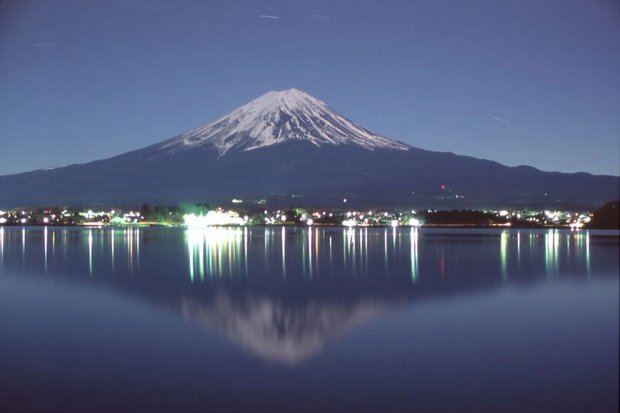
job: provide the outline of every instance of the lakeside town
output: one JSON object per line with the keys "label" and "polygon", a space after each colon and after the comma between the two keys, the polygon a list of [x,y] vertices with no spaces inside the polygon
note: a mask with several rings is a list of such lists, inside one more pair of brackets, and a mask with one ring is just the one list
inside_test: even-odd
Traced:
{"label": "lakeside town", "polygon": [[518,209],[484,210],[452,210],[372,209],[368,210],[318,209],[294,207],[284,209],[230,208],[213,207],[205,204],[183,204],[176,206],[153,206],[146,204],[138,209],[87,209],[64,207],[40,208],[24,208],[0,211],[0,225],[9,226],[184,226],[192,227],[209,226],[304,226],[310,225],[356,227],[397,227],[401,226],[456,227],[506,227],[529,228],[565,228],[575,230],[586,228],[613,228],[613,225],[603,225],[595,219],[600,215],[609,215],[608,208],[617,211],[617,203],[611,203],[596,211],[538,210]]}

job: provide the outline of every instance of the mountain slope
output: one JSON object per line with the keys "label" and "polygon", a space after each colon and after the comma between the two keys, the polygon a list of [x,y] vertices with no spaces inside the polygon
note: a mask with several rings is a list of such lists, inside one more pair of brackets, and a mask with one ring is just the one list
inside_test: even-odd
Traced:
{"label": "mountain slope", "polygon": [[290,205],[292,195],[302,195],[304,204],[341,205],[344,197],[355,205],[383,205],[461,207],[488,206],[503,204],[546,205],[571,204],[596,205],[617,197],[619,177],[544,172],[530,167],[507,167],[495,162],[451,154],[422,150],[372,133],[341,116],[325,104],[295,89],[281,92],[271,92],[215,121],[149,147],[110,158],[85,164],[0,177],[0,208],[60,204],[81,205],[107,204],[137,205],[142,203],[225,202],[233,198],[271,198]]}
{"label": "mountain slope", "polygon": [[204,146],[215,148],[221,157],[232,149],[247,151],[296,140],[309,142],[318,147],[351,144],[371,150],[379,148],[386,149],[406,150],[408,146],[399,142],[379,136],[357,125],[337,113],[323,102],[297,89],[291,89],[283,91],[275,91],[267,93],[215,121],[190,130],[158,146],[167,155]]}

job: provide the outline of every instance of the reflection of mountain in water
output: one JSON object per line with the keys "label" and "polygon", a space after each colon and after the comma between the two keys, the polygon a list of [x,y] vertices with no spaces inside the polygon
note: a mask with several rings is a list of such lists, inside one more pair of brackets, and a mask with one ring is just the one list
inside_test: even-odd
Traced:
{"label": "reflection of mountain in water", "polygon": [[196,232],[152,229],[93,230],[58,228],[29,229],[0,227],[0,271],[18,271],[70,277],[93,285],[102,284],[157,304],[194,321],[198,325],[220,333],[266,360],[294,364],[317,354],[330,342],[354,328],[405,303],[432,300],[509,285],[525,284],[559,277],[580,279],[596,276],[599,268],[609,268],[609,260],[617,256],[618,235],[591,235],[587,232],[533,231],[466,231],[373,229],[341,230],[328,228],[288,229],[231,229],[219,228]]}
{"label": "reflection of mountain in water", "polygon": [[397,305],[400,301],[391,301],[384,299],[368,298],[357,301],[344,303],[333,300],[326,301],[313,299],[303,304],[295,304],[277,300],[265,295],[253,295],[235,296],[219,292],[210,302],[199,302],[183,296],[181,303],[183,315],[196,322],[223,333],[225,336],[266,360],[294,364],[302,361],[320,352],[327,343],[357,326],[375,318]]}

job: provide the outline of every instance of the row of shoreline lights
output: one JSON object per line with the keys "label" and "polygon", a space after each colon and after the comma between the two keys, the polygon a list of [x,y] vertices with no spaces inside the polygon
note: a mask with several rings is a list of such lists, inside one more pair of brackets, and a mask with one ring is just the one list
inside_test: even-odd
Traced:
{"label": "row of shoreline lights", "polygon": [[[196,228],[212,226],[225,226],[238,225],[240,226],[247,225],[249,220],[248,216],[240,217],[237,213],[230,211],[209,211],[206,215],[186,214],[183,217],[185,225],[189,227]],[[346,227],[353,227],[358,225],[356,219],[347,219],[342,222],[342,225]],[[410,218],[408,222],[409,226],[417,227],[421,225],[421,221],[415,218]],[[401,225],[398,220],[391,220],[390,225],[393,227],[397,227]],[[310,226],[314,224],[314,222],[311,218],[306,220],[306,224]]]}
{"label": "row of shoreline lights", "polygon": [[[362,226],[366,226],[369,224],[358,224],[356,220],[351,218],[352,219],[347,219],[342,222],[342,225],[346,227],[354,227],[359,225]],[[422,225],[421,221],[416,218],[409,218],[407,225],[413,227],[418,227]],[[389,221],[391,227],[397,227],[403,225],[398,219],[393,219]]]}

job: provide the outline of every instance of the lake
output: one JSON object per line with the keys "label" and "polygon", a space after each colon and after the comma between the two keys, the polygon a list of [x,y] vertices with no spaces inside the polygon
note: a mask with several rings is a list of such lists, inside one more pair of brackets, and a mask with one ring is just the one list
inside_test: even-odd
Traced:
{"label": "lake", "polygon": [[618,412],[619,295],[618,232],[522,230],[395,228],[212,228],[197,230],[154,228],[103,229],[44,227],[0,227],[0,411],[5,412],[432,412]]}

